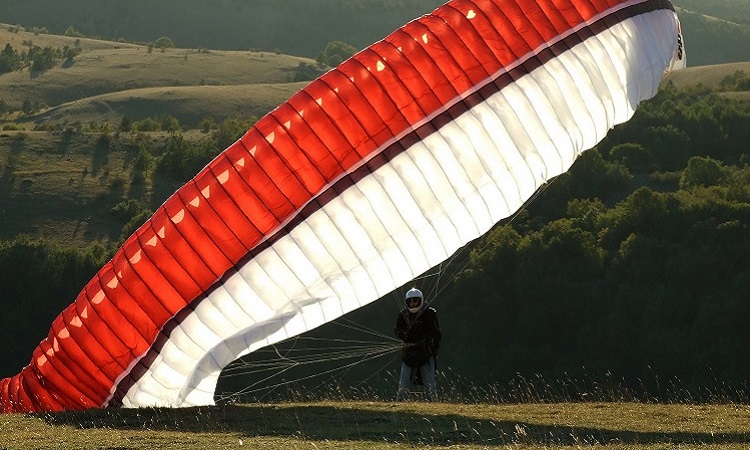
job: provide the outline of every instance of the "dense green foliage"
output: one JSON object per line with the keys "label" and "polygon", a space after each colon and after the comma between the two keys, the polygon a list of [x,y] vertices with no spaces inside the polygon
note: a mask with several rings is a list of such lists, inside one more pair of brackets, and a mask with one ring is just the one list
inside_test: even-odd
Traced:
{"label": "dense green foliage", "polygon": [[96,243],[84,249],[66,247],[48,240],[33,239],[27,236],[21,236],[11,241],[0,241],[0,284],[3,288],[3,310],[0,321],[0,339],[3,343],[0,361],[4,376],[18,370],[31,359],[31,351],[44,336],[52,321],[73,298],[104,263],[112,252],[111,247]]}
{"label": "dense green foliage", "polygon": [[336,67],[342,62],[356,53],[356,49],[350,45],[339,41],[335,41],[328,43],[323,51],[317,55],[316,60],[318,63],[327,65],[329,67]]}
{"label": "dense green foliage", "polygon": [[750,250],[750,105],[696,89],[682,93],[668,88],[642,107],[631,122],[615,129],[597,149],[585,153],[570,171],[557,179],[513,221],[499,226],[475,245],[465,269],[438,305],[449,314],[445,361],[471,378],[505,382],[518,373],[525,375],[539,374],[548,379],[613,373],[655,395],[673,379],[692,389],[726,383],[742,384],[750,373],[750,363],[743,355],[750,342],[745,326],[750,318],[750,266],[746,260]]}
{"label": "dense green foliage", "polygon": [[19,54],[10,44],[6,44],[5,48],[3,50],[0,54],[0,73],[5,73],[14,71],[20,69],[22,62],[22,58]]}
{"label": "dense green foliage", "polygon": [[61,59],[72,60],[80,51],[78,48],[66,46],[63,48],[53,48],[49,46],[43,48],[33,45],[26,51],[19,52],[10,44],[6,44],[5,48],[0,53],[0,75],[4,73],[15,71],[28,66],[33,74],[46,71],[52,69],[57,62]]}

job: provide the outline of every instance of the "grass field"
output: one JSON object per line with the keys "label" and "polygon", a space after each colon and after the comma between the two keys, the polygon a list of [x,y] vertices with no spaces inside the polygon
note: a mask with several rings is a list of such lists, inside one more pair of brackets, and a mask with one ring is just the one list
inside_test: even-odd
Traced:
{"label": "grass field", "polygon": [[175,116],[184,125],[195,126],[201,119],[208,118],[219,120],[228,117],[247,118],[254,117],[259,118],[303,87],[307,82],[295,83],[268,83],[225,86],[185,86],[149,87],[97,95],[78,101],[67,102],[34,115],[32,119],[34,123],[87,123],[95,117],[97,122],[108,122],[116,126],[124,116],[134,120],[142,120],[148,117]]}
{"label": "grass field", "polygon": [[237,405],[181,409],[99,410],[53,414],[0,416],[0,448],[25,449],[60,448],[103,449],[217,449],[241,448],[262,449],[389,449],[426,448],[483,449],[487,448],[532,449],[739,449],[750,449],[750,407],[745,405],[708,405],[608,403],[503,404],[499,405],[476,404],[358,402],[316,402]]}
{"label": "grass field", "polygon": [[39,103],[45,107],[35,115],[10,118],[19,122],[38,124],[108,121],[116,126],[124,115],[134,120],[168,114],[175,116],[182,122],[194,125],[205,116],[220,120],[227,117],[260,117],[306,84],[290,82],[300,63],[315,65],[311,59],[267,52],[182,49],[149,50],[148,46],[10,31],[11,26],[0,24],[0,49],[9,44],[18,52],[27,51],[30,45],[55,48],[78,47],[82,52],[71,61],[59,62],[49,71],[33,73],[26,69],[0,75],[0,98],[8,104],[17,106],[28,100]]}

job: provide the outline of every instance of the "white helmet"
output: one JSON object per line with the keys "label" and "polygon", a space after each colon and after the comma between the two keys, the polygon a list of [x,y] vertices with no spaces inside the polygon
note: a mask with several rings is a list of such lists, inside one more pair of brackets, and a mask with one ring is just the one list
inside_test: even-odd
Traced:
{"label": "white helmet", "polygon": [[[413,288],[406,292],[405,299],[408,310],[412,313],[418,312],[421,308],[423,304],[423,294],[419,289]],[[414,302],[410,299],[416,299],[416,303],[411,303]]]}

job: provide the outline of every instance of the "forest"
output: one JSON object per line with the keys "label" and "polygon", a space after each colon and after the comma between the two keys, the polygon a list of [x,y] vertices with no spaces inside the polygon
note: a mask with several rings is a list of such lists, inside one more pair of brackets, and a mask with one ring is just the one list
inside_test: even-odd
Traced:
{"label": "forest", "polygon": [[[614,379],[644,399],[666,399],[677,390],[697,400],[716,393],[743,400],[750,363],[743,353],[750,343],[745,324],[750,317],[750,266],[746,263],[750,248],[750,103],[738,97],[737,91],[749,91],[750,78],[741,71],[723,80],[715,90],[700,85],[682,89],[667,84],[655,98],[643,104],[631,121],[614,129],[597,147],[585,153],[568,172],[550,182],[519,213],[458,253],[437,286],[431,277],[417,283],[426,292],[433,293],[432,305],[438,309],[445,336],[440,358],[440,370],[475,386],[508,386],[520,379],[581,380],[581,393],[588,380]],[[0,318],[4,348],[0,355],[1,376],[17,373],[48,329],[50,323],[114,251],[119,241],[94,242],[85,248],[23,235],[0,242],[0,284],[13,305]],[[204,141],[185,139],[178,130],[162,145],[145,140],[132,148],[133,177],[155,183],[180,184],[213,156],[208,148],[222,148],[249,124],[230,120],[206,134]],[[390,335],[397,309],[392,301],[382,300],[349,315],[346,319]],[[122,225],[121,241],[151,212],[151,203],[132,196],[112,208],[112,214]],[[120,130],[87,131],[114,145],[138,128],[124,120]],[[383,368],[382,360],[347,370],[347,379],[361,379]],[[346,337],[346,332],[324,325],[313,335]],[[235,377],[219,386],[231,391],[249,381]]]}
{"label": "forest", "polygon": [[461,367],[470,367],[469,361],[485,362],[474,368],[473,379],[489,373],[497,381],[509,380],[516,374],[540,374],[549,379],[615,374],[629,386],[638,386],[648,395],[661,395],[669,384],[696,392],[722,384],[741,385],[748,379],[750,365],[743,354],[749,343],[745,327],[750,314],[750,266],[746,263],[750,244],[750,170],[747,165],[750,146],[750,105],[698,87],[680,92],[669,87],[639,109],[633,121],[614,129],[598,147],[582,156],[570,171],[556,179],[510,223],[498,226],[472,250],[465,268],[440,303],[452,319],[451,332],[460,334],[460,342],[478,342],[464,350],[451,348],[451,358],[459,354]]}

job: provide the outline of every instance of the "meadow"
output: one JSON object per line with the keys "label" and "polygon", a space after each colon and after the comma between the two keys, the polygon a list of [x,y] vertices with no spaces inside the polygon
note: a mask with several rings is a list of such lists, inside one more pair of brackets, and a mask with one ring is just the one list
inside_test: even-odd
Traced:
{"label": "meadow", "polygon": [[686,449],[747,449],[750,445],[750,406],[729,404],[567,403],[473,404],[407,402],[403,403],[363,401],[319,401],[306,403],[273,403],[230,405],[181,409],[95,410],[76,412],[0,416],[0,448],[25,449],[58,448],[109,449],[222,449],[237,448],[270,449],[397,449],[419,448],[452,449],[631,449],[647,450]]}
{"label": "meadow", "polygon": [[0,75],[0,98],[11,107],[19,107],[25,100],[41,106],[31,114],[8,114],[0,119],[0,123],[12,121],[24,124],[26,128],[59,124],[71,125],[93,122],[118,125],[123,117],[135,120],[169,114],[186,124],[196,125],[199,120],[208,117],[219,121],[227,117],[260,117],[301,88],[305,83],[293,82],[299,64],[315,65],[315,60],[269,52],[192,49],[154,49],[148,46],[18,31],[12,26],[0,24],[0,47],[10,46],[17,52],[28,51],[32,46],[58,48],[78,48],[81,52],[70,60],[60,61],[52,69],[39,73],[24,69]]}

